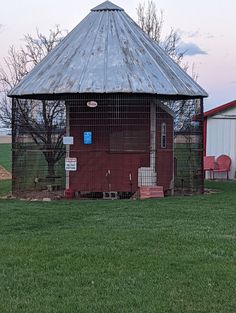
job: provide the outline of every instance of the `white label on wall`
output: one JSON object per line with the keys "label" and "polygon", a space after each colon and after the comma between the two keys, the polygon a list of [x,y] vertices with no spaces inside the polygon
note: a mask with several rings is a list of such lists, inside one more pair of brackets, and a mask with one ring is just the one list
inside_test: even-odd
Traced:
{"label": "white label on wall", "polygon": [[65,158],[65,170],[68,171],[76,171],[77,169],[77,158]]}
{"label": "white label on wall", "polygon": [[64,136],[63,139],[63,144],[68,145],[73,145],[74,143],[74,137],[70,136]]}

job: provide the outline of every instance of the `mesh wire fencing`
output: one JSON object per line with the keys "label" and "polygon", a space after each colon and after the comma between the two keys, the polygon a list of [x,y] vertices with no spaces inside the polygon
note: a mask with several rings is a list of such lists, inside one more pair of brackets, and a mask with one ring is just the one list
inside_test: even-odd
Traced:
{"label": "mesh wire fencing", "polygon": [[[51,192],[62,192],[66,189],[72,190],[74,195],[79,198],[127,198],[136,197],[140,188],[151,186],[162,186],[166,195],[200,193],[203,189],[203,176],[202,155],[203,151],[202,138],[203,117],[202,106],[200,100],[176,101],[163,101],[152,95],[146,95],[112,94],[108,95],[94,94],[85,94],[81,95],[62,95],[56,99],[27,100],[23,99],[13,99],[13,142],[12,146],[13,156],[13,192],[21,194],[31,192],[39,194],[44,191]],[[76,162],[76,168],[70,171],[65,172],[65,160]],[[63,144],[63,137],[73,137],[73,144],[69,145]]]}

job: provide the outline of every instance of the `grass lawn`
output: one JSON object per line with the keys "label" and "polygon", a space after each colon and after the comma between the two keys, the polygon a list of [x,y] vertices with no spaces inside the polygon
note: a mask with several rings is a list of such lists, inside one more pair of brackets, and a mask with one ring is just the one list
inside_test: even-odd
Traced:
{"label": "grass lawn", "polygon": [[12,165],[11,157],[11,144],[0,144],[0,165],[1,165],[6,169],[11,172],[11,163]]}
{"label": "grass lawn", "polygon": [[0,313],[37,313],[114,313],[192,312],[219,313],[236,313],[236,183],[211,183],[210,186],[219,189],[220,193],[203,196],[168,198],[157,200],[133,201],[87,201],[29,202],[10,200],[0,200]]}
{"label": "grass lawn", "polygon": [[[3,196],[7,194],[10,194],[11,192],[12,181],[10,180],[1,180],[0,183],[0,196]],[[1,219],[1,215],[0,217]]]}
{"label": "grass lawn", "polygon": [[[11,172],[11,144],[6,143],[2,143],[1,145],[0,143],[0,165],[1,165],[7,170],[10,172]],[[0,183],[0,196],[2,196],[10,192],[11,190],[11,180],[1,180]]]}
{"label": "grass lawn", "polygon": [[[12,165],[11,156],[11,144],[0,144],[0,165],[4,167],[6,169],[11,172],[11,163]],[[10,192],[11,190],[11,180],[3,180],[1,181],[0,182],[0,196],[1,196]]]}

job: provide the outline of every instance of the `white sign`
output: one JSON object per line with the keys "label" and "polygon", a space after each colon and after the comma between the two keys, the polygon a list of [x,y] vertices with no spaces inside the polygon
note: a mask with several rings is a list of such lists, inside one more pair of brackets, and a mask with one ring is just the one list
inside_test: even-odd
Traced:
{"label": "white sign", "polygon": [[74,143],[74,137],[70,136],[64,136],[63,139],[63,144],[68,145],[73,145]]}
{"label": "white sign", "polygon": [[65,158],[65,170],[68,171],[76,171],[77,169],[77,158]]}
{"label": "white sign", "polygon": [[94,108],[98,106],[98,103],[95,101],[89,101],[88,103],[87,101],[87,106],[91,108]]}

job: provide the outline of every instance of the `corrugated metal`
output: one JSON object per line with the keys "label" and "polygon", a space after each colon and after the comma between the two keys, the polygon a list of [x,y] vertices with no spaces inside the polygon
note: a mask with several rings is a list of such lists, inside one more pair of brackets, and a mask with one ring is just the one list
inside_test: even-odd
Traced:
{"label": "corrugated metal", "polygon": [[155,42],[150,39],[122,9],[107,1],[105,3],[95,8],[75,29],[71,31],[61,43],[14,88],[10,91],[9,96],[16,96],[45,94],[78,93],[145,93],[172,96],[206,97],[207,93],[182,70]]}

